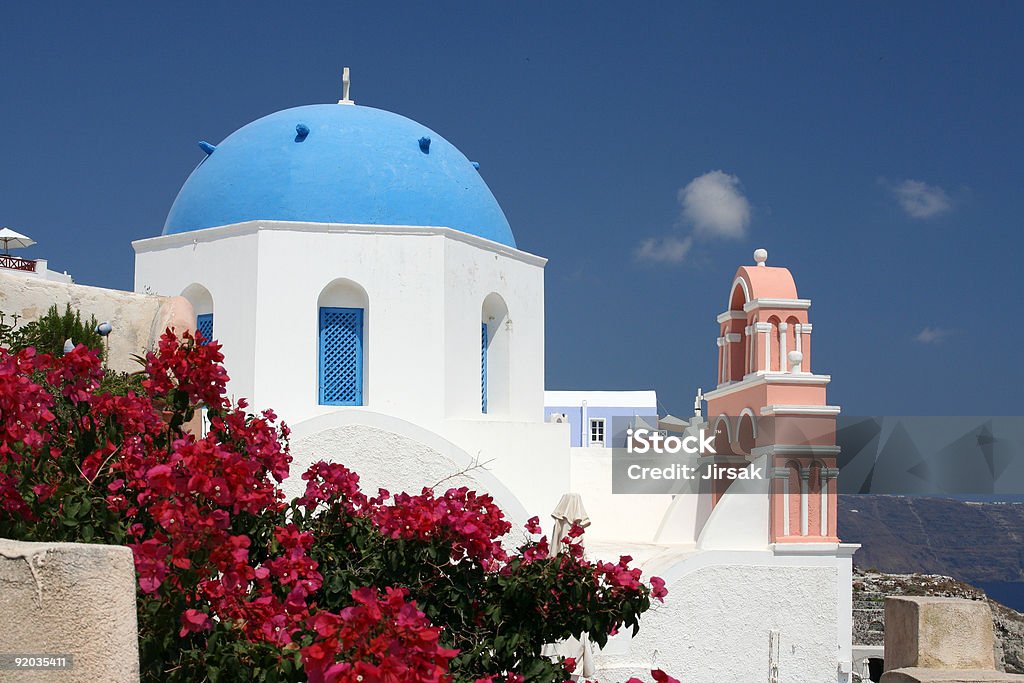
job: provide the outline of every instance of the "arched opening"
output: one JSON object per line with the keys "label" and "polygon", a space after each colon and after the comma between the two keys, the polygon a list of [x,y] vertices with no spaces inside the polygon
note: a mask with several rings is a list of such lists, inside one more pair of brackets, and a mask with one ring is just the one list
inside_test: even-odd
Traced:
{"label": "arched opening", "polygon": [[745,280],[741,278],[737,278],[730,293],[729,310],[734,311],[743,311],[743,307],[750,299]]}
{"label": "arched opening", "polygon": [[200,344],[205,344],[214,339],[214,305],[212,296],[208,289],[197,283],[193,283],[184,289],[181,294],[192,306],[195,316],[195,330],[201,338]]}
{"label": "arched opening", "polygon": [[787,373],[790,369],[788,359],[788,354],[790,351],[797,350],[797,327],[800,323],[796,317],[790,316],[787,320],[786,343],[786,356],[787,360],[784,370]]}
{"label": "arched opening", "polygon": [[[741,381],[750,370],[749,366],[751,338],[746,334],[746,318],[729,318],[725,322],[722,329],[722,334],[726,342],[723,348],[722,360],[725,366],[721,375],[728,381]],[[729,311],[743,313],[744,306],[750,299],[746,282],[741,278],[737,278],[733,285],[729,303]]]}
{"label": "arched opening", "polygon": [[491,293],[485,298],[481,308],[480,343],[480,405],[482,414],[503,414],[508,412],[510,404],[510,344],[511,322],[505,300],[498,293]]}
{"label": "arched opening", "polygon": [[[770,338],[773,344],[785,344],[785,336],[780,337],[780,319],[775,316],[771,316],[767,322],[771,325]],[[771,372],[781,372],[779,346],[775,346],[767,360],[769,364],[766,369]]]}
{"label": "arched opening", "polygon": [[729,422],[729,417],[723,414],[718,417],[714,424],[714,438],[713,443],[716,454],[732,454],[732,431]]}
{"label": "arched opening", "polygon": [[351,406],[367,405],[367,377],[369,306],[367,293],[359,284],[347,279],[339,278],[326,285],[318,296],[317,305],[318,403],[322,405]]}
{"label": "arched opening", "polygon": [[745,408],[741,413],[738,426],[736,443],[737,451],[745,455],[750,455],[756,444],[757,428],[753,413],[750,408]]}

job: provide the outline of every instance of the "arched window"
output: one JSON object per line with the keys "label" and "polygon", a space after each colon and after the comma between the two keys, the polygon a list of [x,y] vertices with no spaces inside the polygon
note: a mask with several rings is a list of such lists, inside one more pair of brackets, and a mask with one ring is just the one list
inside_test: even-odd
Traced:
{"label": "arched window", "polygon": [[732,428],[729,421],[729,417],[723,414],[718,416],[714,423],[714,443],[715,452],[719,454],[732,454]]}
{"label": "arched window", "polygon": [[[749,345],[751,341],[746,332],[746,320],[729,318],[723,326],[722,333],[727,342],[724,347],[722,360],[725,364],[725,371],[722,375],[729,381],[741,381],[749,371]],[[746,282],[741,278],[737,278],[733,286],[729,304],[729,311],[742,313],[744,305],[749,301]]]}
{"label": "arched window", "polygon": [[788,354],[790,351],[797,350],[797,326],[801,324],[796,317],[790,316],[787,320],[786,343],[786,360],[784,370],[782,371],[787,372],[790,370],[788,358]]}
{"label": "arched window", "polygon": [[744,408],[741,413],[738,419],[738,431],[736,443],[738,448],[734,449],[739,453],[749,455],[756,446],[757,428],[753,411],[749,408]]}
{"label": "arched window", "polygon": [[368,324],[368,298],[364,289],[355,282],[345,279],[337,279],[328,284],[320,293],[317,304],[318,310],[317,349],[318,353],[318,402],[322,405],[351,406],[361,406],[366,404],[367,348],[366,332]]}
{"label": "arched window", "polygon": [[480,377],[481,412],[485,414],[501,414],[508,411],[510,399],[510,378],[509,380],[511,322],[505,300],[498,293],[491,293],[485,299],[481,308],[481,319],[480,336],[481,342]]}
{"label": "arched window", "polygon": [[780,336],[780,319],[775,316],[771,316],[767,321],[771,326],[770,336],[771,342],[774,346],[771,351],[768,360],[768,367],[765,369],[772,372],[781,372],[785,370],[780,368],[780,349],[784,348],[786,342],[785,335]]}
{"label": "arched window", "polygon": [[207,288],[197,283],[193,283],[184,289],[181,295],[189,301],[196,316],[195,327],[196,332],[201,336],[203,345],[214,339],[214,318],[213,313],[214,309],[212,296]]}

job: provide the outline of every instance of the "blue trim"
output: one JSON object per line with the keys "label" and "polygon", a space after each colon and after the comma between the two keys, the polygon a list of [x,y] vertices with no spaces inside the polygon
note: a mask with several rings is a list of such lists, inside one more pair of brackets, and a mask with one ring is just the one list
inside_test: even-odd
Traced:
{"label": "blue trim", "polygon": [[199,314],[196,318],[196,329],[197,333],[201,333],[203,338],[201,345],[205,345],[213,340],[213,313],[207,314]]}
{"label": "blue trim", "polygon": [[319,311],[318,356],[318,394],[320,405],[363,406],[363,309],[322,307]]}
{"label": "blue trim", "polygon": [[488,402],[487,398],[488,390],[487,365],[488,327],[487,323],[482,323],[481,328],[481,405],[482,413],[486,414],[488,411]]}

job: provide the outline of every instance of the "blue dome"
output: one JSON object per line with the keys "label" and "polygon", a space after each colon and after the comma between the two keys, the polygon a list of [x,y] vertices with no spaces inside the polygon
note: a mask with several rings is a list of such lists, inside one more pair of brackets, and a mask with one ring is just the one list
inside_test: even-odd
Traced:
{"label": "blue dome", "polygon": [[252,220],[264,220],[383,225],[444,226],[514,247],[515,239],[500,206],[474,166],[458,149],[435,132],[403,116],[377,109],[353,105],[323,104],[287,109],[256,120],[228,136],[189,176],[171,207],[162,233],[166,235]]}

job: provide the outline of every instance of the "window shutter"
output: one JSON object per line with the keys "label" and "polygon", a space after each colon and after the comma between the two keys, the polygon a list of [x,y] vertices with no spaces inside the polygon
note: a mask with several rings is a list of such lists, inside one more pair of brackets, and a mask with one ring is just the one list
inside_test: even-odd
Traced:
{"label": "window shutter", "polygon": [[213,313],[197,315],[196,322],[196,329],[197,333],[202,335],[203,339],[201,344],[205,345],[213,339]]}
{"label": "window shutter", "polygon": [[355,406],[362,405],[363,363],[363,309],[321,307],[320,311],[319,328],[319,403],[325,405]]}
{"label": "window shutter", "polygon": [[486,323],[482,323],[481,328],[481,405],[482,413],[486,414],[488,412],[487,397],[487,357],[488,335],[488,327]]}

